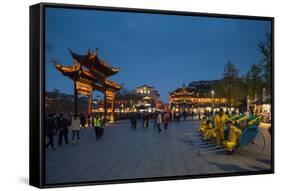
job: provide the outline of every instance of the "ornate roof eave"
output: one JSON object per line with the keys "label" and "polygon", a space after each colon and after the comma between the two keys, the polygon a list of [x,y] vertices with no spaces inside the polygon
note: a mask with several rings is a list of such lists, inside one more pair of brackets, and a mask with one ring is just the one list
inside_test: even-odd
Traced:
{"label": "ornate roof eave", "polygon": [[91,71],[93,71],[99,69],[104,75],[109,76],[113,75],[119,72],[119,68],[114,67],[110,67],[106,62],[98,57],[98,51],[94,52],[93,52],[90,50],[89,50],[87,55],[81,55],[74,53],[71,49],[67,49],[70,51],[72,58],[78,62],[83,66],[87,68]]}
{"label": "ornate roof eave", "polygon": [[116,91],[116,90],[120,90],[122,87],[122,86],[114,82],[110,81],[109,81],[107,78],[104,82],[105,85],[110,88]]}
{"label": "ornate roof eave", "polygon": [[153,88],[155,87],[151,86],[145,84],[137,87],[135,88],[138,89],[145,87],[152,89],[155,89]]}
{"label": "ornate roof eave", "polygon": [[178,88],[171,92],[170,91],[170,95],[185,95],[186,94],[191,95],[195,94],[195,93],[194,89],[185,87],[186,88]]}
{"label": "ornate roof eave", "polygon": [[75,63],[71,66],[64,66],[61,64],[60,64],[54,60],[50,61],[53,62],[57,70],[64,74],[70,73],[77,72],[79,71],[81,66],[79,65],[81,64]]}
{"label": "ornate roof eave", "polygon": [[96,81],[97,79],[96,77],[89,72],[85,70],[82,69],[80,64],[79,63],[75,63],[71,66],[64,66],[55,62],[54,61],[56,69],[64,75],[67,76],[72,79],[77,80],[78,77],[84,78],[90,81]]}
{"label": "ornate roof eave", "polygon": [[192,102],[172,102],[172,104],[177,105],[193,105],[197,103]]}

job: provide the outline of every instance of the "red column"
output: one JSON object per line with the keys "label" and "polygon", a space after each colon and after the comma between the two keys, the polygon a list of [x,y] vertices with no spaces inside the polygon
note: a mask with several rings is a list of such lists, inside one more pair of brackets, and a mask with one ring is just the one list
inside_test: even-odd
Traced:
{"label": "red column", "polygon": [[104,115],[105,123],[107,120],[106,116],[107,114],[107,101],[106,90],[104,93]]}
{"label": "red column", "polygon": [[91,92],[89,96],[88,97],[88,115],[90,115],[91,117],[92,113],[92,89]]}
{"label": "red column", "polygon": [[74,115],[76,115],[77,117],[78,113],[78,94],[76,85],[76,81],[74,81]]}

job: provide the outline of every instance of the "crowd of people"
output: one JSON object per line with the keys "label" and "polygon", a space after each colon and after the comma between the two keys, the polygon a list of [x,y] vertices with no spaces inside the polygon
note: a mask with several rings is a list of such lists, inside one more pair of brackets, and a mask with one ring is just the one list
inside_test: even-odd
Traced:
{"label": "crowd of people", "polygon": [[[255,125],[259,125],[261,119],[252,113],[249,115],[241,115],[234,111],[230,115],[230,112],[221,109],[218,111],[207,111],[201,114],[202,118],[199,130],[205,141],[210,141],[215,140],[217,146],[219,147],[223,146],[227,148],[231,154],[233,151],[237,144],[237,142],[241,133],[247,126],[255,124]],[[55,150],[55,139],[57,142],[57,146],[62,146],[63,144],[69,144],[69,131],[71,131],[71,144],[79,144],[80,140],[80,128],[90,127],[94,128],[96,140],[100,140],[104,135],[105,118],[103,114],[97,113],[92,116],[86,116],[82,114],[78,116],[64,113],[50,113],[45,117],[44,124],[45,148],[50,147]],[[161,133],[163,129],[168,130],[169,122],[174,121],[179,122],[181,119],[186,120],[188,116],[192,119],[197,113],[192,112],[181,112],[157,111],[153,113],[144,112],[142,113],[131,113],[128,117],[132,129],[136,129],[139,125],[144,128],[149,128],[149,124],[151,124]],[[199,119],[200,119],[200,114],[197,114]]]}
{"label": "crowd of people", "polygon": [[260,118],[256,116],[251,112],[249,115],[239,114],[234,111],[230,114],[227,110],[225,113],[222,108],[212,116],[204,116],[202,120],[200,125],[199,130],[205,141],[210,141],[215,140],[217,147],[223,146],[228,150],[229,154],[233,153],[236,146],[243,130],[252,125],[260,125]]}
{"label": "crowd of people", "polygon": [[159,112],[163,115],[164,114],[166,114],[166,118],[168,116],[169,121],[175,121],[179,122],[183,120],[184,121],[188,120],[189,119],[193,120],[194,119],[201,119],[201,117],[206,116],[208,117],[213,115],[213,111],[208,111],[208,110],[199,113],[192,110],[186,111],[188,110],[178,111],[171,111],[165,110],[165,111],[145,112],[138,112],[126,113],[122,113],[122,117],[118,116],[121,114],[115,114],[115,117],[113,117],[117,120],[125,120],[129,119],[133,121],[134,118],[138,121],[142,123],[142,126],[146,127],[150,126],[148,122],[155,119],[156,121],[156,117]]}
{"label": "crowd of people", "polygon": [[93,117],[91,116],[87,121],[87,118],[82,114],[79,116],[63,113],[50,113],[45,116],[44,121],[44,126],[45,148],[51,147],[54,150],[56,150],[55,143],[55,137],[57,141],[57,146],[61,147],[64,141],[64,144],[69,144],[69,132],[70,130],[72,134],[71,137],[71,143],[72,145],[77,144],[80,142],[80,130],[81,128],[85,128],[87,123],[87,127],[93,127],[95,131],[95,135],[97,140],[99,140],[102,136],[103,138],[104,127],[105,121],[103,115],[99,114],[97,114]]}
{"label": "crowd of people", "polygon": [[154,112],[141,112],[129,113],[125,116],[123,117],[124,121],[125,119],[129,119],[131,124],[132,129],[136,129],[138,125],[138,124],[142,124],[139,126],[146,128],[148,128],[151,121],[153,124],[153,126],[158,128],[158,129],[159,134],[161,132],[163,128],[167,131],[169,122],[174,121],[179,122],[183,120],[184,121],[188,119],[195,119],[196,116],[200,120],[202,115],[203,116],[209,118],[214,115],[213,111],[206,111],[203,113],[199,113],[192,111],[185,111],[179,112],[173,111],[175,112],[167,111],[158,111]]}
{"label": "crowd of people", "polygon": [[151,121],[153,122],[153,126],[158,128],[158,130],[159,134],[162,130],[162,125],[165,130],[169,129],[168,128],[168,125],[171,120],[170,114],[171,113],[167,111],[161,112],[162,111],[157,111],[153,113],[132,113],[129,118],[131,123],[131,127],[134,129],[138,128],[137,127],[138,121],[140,122],[142,127],[147,128],[149,127],[149,122]]}

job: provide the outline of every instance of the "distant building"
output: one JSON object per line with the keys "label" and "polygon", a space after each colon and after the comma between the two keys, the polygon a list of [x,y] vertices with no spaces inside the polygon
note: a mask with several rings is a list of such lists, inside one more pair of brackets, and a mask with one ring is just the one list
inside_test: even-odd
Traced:
{"label": "distant building", "polygon": [[170,92],[170,98],[169,96],[170,104],[170,108],[174,110],[175,109],[180,111],[193,109],[197,110],[198,109],[205,110],[205,109],[209,110],[220,107],[225,106],[226,106],[227,102],[227,98],[217,97],[214,91],[212,89],[212,85],[218,80],[214,80],[212,81],[197,81],[191,82],[187,87],[184,83],[183,86],[176,89]]}
{"label": "distant building", "polygon": [[130,112],[153,112],[156,110],[163,109],[163,104],[160,100],[160,95],[157,90],[155,90],[153,86],[144,85],[142,86],[136,87],[134,91],[128,93],[122,93],[116,94],[115,101],[115,110],[118,114],[118,112],[124,113],[123,112],[127,113]]}

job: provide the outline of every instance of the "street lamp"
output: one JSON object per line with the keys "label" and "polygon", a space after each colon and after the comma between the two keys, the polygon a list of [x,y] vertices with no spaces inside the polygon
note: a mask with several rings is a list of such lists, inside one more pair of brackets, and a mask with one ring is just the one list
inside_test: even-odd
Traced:
{"label": "street lamp", "polygon": [[200,121],[200,117],[199,104],[199,91],[197,94],[197,107],[198,117]]}
{"label": "street lamp", "polygon": [[267,89],[263,88],[263,92],[262,99],[263,105],[266,101],[266,90]]}
{"label": "street lamp", "polygon": [[249,114],[250,107],[249,109],[250,102],[250,98],[248,94],[247,99],[247,111]]}
{"label": "street lamp", "polygon": [[212,98],[212,107],[214,107],[214,94],[215,94],[214,90],[211,90]]}

